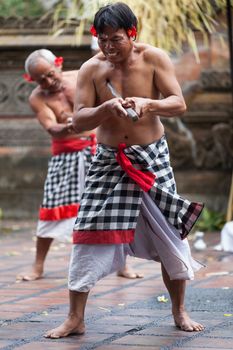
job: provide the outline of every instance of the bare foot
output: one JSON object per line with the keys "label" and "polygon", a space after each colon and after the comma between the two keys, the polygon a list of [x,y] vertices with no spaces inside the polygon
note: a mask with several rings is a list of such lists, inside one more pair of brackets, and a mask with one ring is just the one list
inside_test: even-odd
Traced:
{"label": "bare foot", "polygon": [[46,338],[56,339],[64,337],[66,337],[72,334],[81,335],[85,333],[85,325],[83,320],[80,320],[68,318],[67,320],[58,327],[51,330],[47,332],[46,333],[44,336]]}
{"label": "bare foot", "polygon": [[184,312],[176,313],[176,314],[174,313],[173,315],[175,323],[175,325],[184,331],[191,332],[196,331],[196,332],[205,330],[203,325],[192,320],[185,311]]}
{"label": "bare foot", "polygon": [[141,274],[139,274],[135,272],[127,267],[124,268],[124,269],[117,272],[117,276],[118,276],[130,279],[142,278],[145,277]]}
{"label": "bare foot", "polygon": [[21,281],[33,281],[42,278],[43,274],[43,266],[39,265],[34,265],[31,272],[27,273],[22,273],[18,275],[17,274],[16,280]]}

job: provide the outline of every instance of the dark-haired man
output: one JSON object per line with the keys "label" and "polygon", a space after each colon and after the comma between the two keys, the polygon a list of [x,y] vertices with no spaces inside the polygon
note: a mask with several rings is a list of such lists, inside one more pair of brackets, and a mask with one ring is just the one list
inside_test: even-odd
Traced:
{"label": "dark-haired man", "polygon": [[89,60],[81,67],[77,87],[73,125],[77,132],[97,128],[98,149],[94,160],[89,170],[85,190],[74,229],[74,243],[69,272],[70,308],[69,316],[62,325],[48,332],[45,336],[52,338],[64,337],[72,333],[82,334],[85,330],[84,319],[85,307],[89,291],[99,279],[123,265],[127,254],[161,262],[163,279],[171,298],[173,315],[176,326],[185,331],[200,331],[204,328],[201,324],[190,319],[185,310],[184,303],[186,280],[193,279],[195,271],[202,266],[192,258],[186,237],[202,210],[203,205],[181,198],[176,192],[176,186],[169,160],[169,155],[163,126],[158,116],[169,117],[184,113],[186,108],[180,87],[175,76],[173,65],[165,52],[149,45],[134,42],[137,32],[137,19],[129,7],[123,3],[116,3],[102,7],[96,14],[91,31],[97,37],[101,52]]}

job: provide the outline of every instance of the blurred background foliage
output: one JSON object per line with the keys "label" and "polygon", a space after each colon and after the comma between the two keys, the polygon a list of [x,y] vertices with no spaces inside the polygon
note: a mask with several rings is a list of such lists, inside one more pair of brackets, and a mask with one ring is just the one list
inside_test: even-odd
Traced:
{"label": "blurred background foliage", "polygon": [[46,11],[46,9],[43,4],[40,0],[1,0],[0,3],[0,16],[5,17],[39,17],[43,15]]}
{"label": "blurred background foliage", "polygon": [[225,216],[224,214],[219,212],[213,211],[207,208],[204,208],[200,217],[200,218],[195,225],[195,228],[201,231],[208,232],[212,232],[221,231],[221,230],[226,222]]}
{"label": "blurred background foliage", "polygon": [[[182,49],[183,44],[186,43],[191,47],[197,58],[198,56],[196,40],[194,35],[195,31],[199,31],[203,36],[204,41],[208,41],[208,35],[217,31],[217,27],[221,24],[216,21],[217,16],[219,22],[219,14],[225,10],[226,4],[225,0],[136,0],[124,0],[130,6],[139,20],[138,36],[138,40],[162,48],[166,51],[180,53]],[[76,25],[75,29],[78,42],[80,43],[85,29],[93,20],[94,15],[99,8],[109,2],[101,0],[61,0],[54,6],[53,13],[54,24],[53,28],[53,32],[59,35],[70,25]],[[118,2],[113,0],[111,3]]]}
{"label": "blurred background foliage", "polygon": [[[204,40],[207,41],[209,34],[219,31],[218,28],[221,24],[221,12],[225,14],[226,0],[128,0],[123,1],[130,6],[139,20],[138,33],[138,40],[162,48],[166,51],[180,53],[184,44],[187,43],[192,49],[198,60],[198,53],[195,35],[196,30],[202,34]],[[77,44],[81,43],[84,32],[88,30],[95,14],[98,9],[110,2],[115,4],[116,0],[111,1],[101,0],[2,0],[0,3],[0,16],[5,17],[9,17],[13,16],[20,17],[47,17],[52,18],[52,23],[51,34],[58,36],[71,28],[73,29]]]}

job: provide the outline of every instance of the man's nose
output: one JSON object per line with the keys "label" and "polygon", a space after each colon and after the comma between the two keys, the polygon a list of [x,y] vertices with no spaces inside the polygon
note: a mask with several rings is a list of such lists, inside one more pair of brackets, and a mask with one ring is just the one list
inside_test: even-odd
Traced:
{"label": "man's nose", "polygon": [[114,45],[111,40],[108,40],[106,43],[106,47],[107,49],[115,47],[114,46]]}
{"label": "man's nose", "polygon": [[52,85],[53,81],[53,79],[49,77],[45,77],[47,78],[45,80],[47,85],[50,86]]}

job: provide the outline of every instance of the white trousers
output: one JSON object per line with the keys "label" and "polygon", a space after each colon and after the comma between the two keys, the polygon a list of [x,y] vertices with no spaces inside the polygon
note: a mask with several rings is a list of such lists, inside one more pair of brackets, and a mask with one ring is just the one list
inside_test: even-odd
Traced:
{"label": "white trousers", "polygon": [[134,241],[129,244],[98,244],[93,245],[87,244],[77,244],[73,245],[70,263],[68,285],[70,290],[82,292],[88,292],[96,283],[100,279],[115,271],[122,269],[125,265],[126,258],[127,254],[136,257],[162,262],[171,280],[190,280],[194,278],[194,272],[204,266],[192,258],[189,245],[187,239],[181,240],[179,232],[171,225],[166,220],[151,198],[147,193],[143,193],[141,208],[136,228]]}

